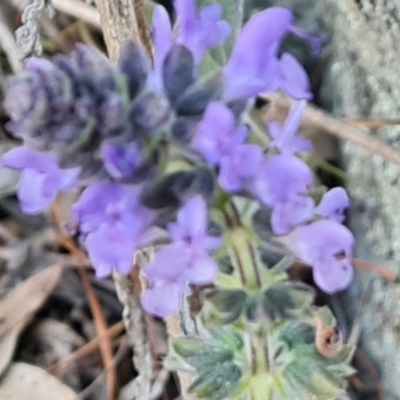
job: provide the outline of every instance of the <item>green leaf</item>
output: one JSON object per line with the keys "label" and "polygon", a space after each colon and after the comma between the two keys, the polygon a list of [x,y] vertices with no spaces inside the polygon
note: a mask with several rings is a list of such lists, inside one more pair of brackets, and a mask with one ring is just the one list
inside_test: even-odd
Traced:
{"label": "green leaf", "polygon": [[210,368],[202,372],[193,384],[190,389],[191,392],[196,394],[197,397],[201,399],[220,400],[225,399],[235,390],[242,375],[240,368],[232,363],[227,362],[219,364],[215,364]]}
{"label": "green leaf", "polygon": [[265,313],[270,319],[274,321],[284,319],[296,319],[304,316],[305,312],[311,305],[314,297],[314,292],[310,286],[297,282],[283,282],[272,285],[265,290],[263,294],[262,306]]}
{"label": "green leaf", "polygon": [[218,66],[224,65],[227,61],[231,52],[233,45],[243,25],[245,0],[198,0],[197,4],[199,9],[209,4],[222,4],[224,11],[223,18],[228,21],[232,28],[232,34],[224,43],[215,49],[211,50],[210,55],[215,64]]}

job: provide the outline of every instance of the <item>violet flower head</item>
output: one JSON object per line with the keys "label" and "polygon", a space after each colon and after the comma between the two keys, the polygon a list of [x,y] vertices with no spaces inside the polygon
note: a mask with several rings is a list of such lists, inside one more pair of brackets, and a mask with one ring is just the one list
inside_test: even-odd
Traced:
{"label": "violet flower head", "polygon": [[114,267],[121,274],[128,274],[133,267],[133,255],[144,234],[151,224],[153,216],[152,212],[139,204],[139,192],[136,187],[114,183],[101,182],[87,188],[72,208],[72,223],[78,224],[80,233],[96,272],[96,276],[101,278],[110,275]]}
{"label": "violet flower head", "polygon": [[[228,192],[233,193],[238,191],[244,187],[247,181],[253,178],[262,162],[263,156],[262,150],[258,145],[246,144],[244,142],[248,134],[248,128],[244,126],[236,126],[234,115],[226,106],[221,103],[214,102],[209,104],[205,112],[203,120],[200,122],[197,133],[193,140],[192,145],[203,157],[210,164],[219,166],[219,183],[222,188]],[[246,168],[242,167],[246,164]]]}
{"label": "violet flower head", "polygon": [[192,143],[194,148],[198,151],[207,162],[213,165],[218,165],[221,161],[223,156],[229,153],[231,149],[243,143],[247,136],[248,130],[244,127],[237,128],[234,116],[230,110],[223,104],[218,102],[214,102],[209,104],[199,125],[197,133]]}
{"label": "violet flower head", "polygon": [[178,19],[178,26],[177,43],[181,44],[188,48],[192,53],[197,64],[201,61],[205,52],[210,49],[220,44],[228,38],[231,33],[231,28],[228,22],[222,19],[223,9],[220,4],[215,4],[207,5],[197,12],[195,0],[175,0],[174,4]]}
{"label": "violet flower head", "polygon": [[315,212],[316,214],[326,218],[330,219],[339,223],[343,222],[345,218],[345,211],[350,205],[350,201],[346,191],[341,187],[336,187],[332,189],[325,193],[319,205],[316,207]]}
{"label": "violet flower head", "polygon": [[325,292],[331,294],[342,290],[348,287],[353,278],[354,272],[351,263],[354,238],[350,231],[342,225],[334,221],[328,220],[320,220],[307,225],[298,227],[286,237],[283,241],[293,253],[298,258],[313,268],[313,275],[315,283]]}
{"label": "violet flower head", "polygon": [[293,155],[298,152],[308,152],[312,150],[312,145],[311,141],[305,138],[298,136],[297,135],[303,116],[306,105],[306,101],[302,101],[295,104],[291,109],[283,126],[274,120],[267,123],[269,134],[273,140],[272,145],[285,155]]}
{"label": "violet flower head", "polygon": [[308,191],[313,179],[312,171],[305,163],[296,157],[283,155],[278,155],[267,159],[261,167],[258,173],[249,186],[250,191],[266,206],[271,209],[271,225],[273,232],[277,235],[282,235],[287,233],[296,226],[306,221],[312,216],[314,207],[314,202],[308,193]]}
{"label": "violet flower head", "polygon": [[27,214],[36,214],[41,212],[48,208],[55,199],[58,192],[64,190],[68,190],[77,186],[80,168],[62,169],[59,167],[55,156],[30,149],[31,148],[21,146],[13,149],[4,154],[0,162],[1,166],[21,171],[21,175],[18,183],[17,192],[19,202],[22,211]]}
{"label": "violet flower head", "polygon": [[[145,267],[143,271],[149,280],[149,287],[144,291],[142,302],[143,306],[147,312],[164,317],[176,311],[179,305],[176,300],[181,294],[188,291],[188,283],[201,285],[211,283],[215,278],[218,271],[217,263],[209,256],[209,252],[219,248],[222,239],[207,235],[207,207],[201,196],[194,196],[186,201],[178,214],[177,221],[168,225],[167,229],[173,242],[157,252],[153,261]],[[167,293],[166,288],[169,284],[174,296],[161,297],[156,293]]]}

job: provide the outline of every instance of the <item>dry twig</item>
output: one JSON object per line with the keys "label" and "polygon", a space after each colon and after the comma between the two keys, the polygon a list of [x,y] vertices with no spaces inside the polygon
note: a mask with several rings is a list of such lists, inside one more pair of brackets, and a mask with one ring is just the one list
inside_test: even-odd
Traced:
{"label": "dry twig", "polygon": [[98,28],[102,27],[101,26],[100,21],[100,17],[99,13],[96,9],[85,3],[81,1],[77,0],[51,0],[54,8],[62,12],[92,25]]}

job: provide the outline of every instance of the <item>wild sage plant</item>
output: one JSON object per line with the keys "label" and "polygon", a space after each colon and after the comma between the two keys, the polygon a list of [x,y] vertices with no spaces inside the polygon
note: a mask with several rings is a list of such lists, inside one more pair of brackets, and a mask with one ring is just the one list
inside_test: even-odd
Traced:
{"label": "wild sage plant", "polygon": [[[312,97],[307,74],[294,56],[279,51],[283,39],[290,33],[309,43],[312,51],[318,52],[321,42],[295,26],[292,11],[279,7],[271,8],[252,16],[236,36],[218,4],[208,4],[198,10],[194,0],[174,0],[178,23],[172,28],[168,14],[160,5],[154,9],[152,33],[155,51],[153,63],[135,40],[126,43],[116,67],[96,51],[80,44],[69,56],[58,55],[49,60],[34,58],[28,60],[23,73],[10,79],[5,104],[11,118],[7,128],[24,143],[1,158],[1,166],[21,170],[17,193],[22,210],[29,215],[47,210],[60,191],[79,190],[80,196],[72,207],[68,229],[86,250],[98,278],[107,277],[115,270],[122,274],[131,273],[135,251],[156,244],[159,249],[149,264],[140,271],[148,285],[141,296],[144,311],[159,317],[166,317],[178,312],[183,298],[190,295],[194,285],[204,286],[200,319],[205,328],[204,336],[175,339],[166,362],[170,368],[190,370],[196,377],[191,389],[199,399],[334,399],[344,391],[346,377],[353,371],[348,365],[353,349],[341,343],[334,317],[326,307],[314,307],[314,289],[288,277],[287,270],[297,260],[311,267],[316,285],[329,294],[345,289],[351,282],[354,273],[351,264],[353,236],[342,224],[349,200],[343,188],[332,188],[317,200],[313,172],[301,156],[312,149],[311,142],[297,134],[308,99]],[[243,122],[258,94],[281,90],[298,100],[284,123],[270,122],[264,127],[268,145]]]}

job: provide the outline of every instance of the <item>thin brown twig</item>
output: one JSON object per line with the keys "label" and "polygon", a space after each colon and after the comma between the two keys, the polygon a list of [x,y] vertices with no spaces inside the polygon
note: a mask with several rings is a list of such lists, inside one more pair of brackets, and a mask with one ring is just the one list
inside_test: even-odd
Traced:
{"label": "thin brown twig", "polygon": [[388,282],[393,283],[398,282],[399,278],[398,274],[391,271],[386,267],[377,263],[365,260],[355,258],[352,261],[353,266],[358,269],[363,270],[369,271],[378,275],[382,277],[388,281]]}
{"label": "thin brown twig", "polygon": [[100,341],[106,338],[111,339],[123,332],[124,328],[124,325],[122,321],[120,321],[106,330],[105,334],[103,336],[99,336],[82,346],[74,352],[50,367],[47,371],[52,374],[57,374],[66,368],[72,363],[86,356],[96,350],[99,346]]}
{"label": "thin brown twig", "polygon": [[[400,153],[388,145],[366,133],[354,126],[333,117],[316,107],[311,105],[307,105],[304,115],[304,122],[312,124],[313,126],[321,129],[330,134],[358,145],[373,153],[381,156],[387,160],[400,165]],[[294,105],[296,101],[281,93],[274,93],[261,96],[278,107],[283,108],[288,108]]]}
{"label": "thin brown twig", "polygon": [[99,347],[104,367],[107,371],[107,380],[108,400],[114,400],[115,398],[117,387],[117,379],[115,369],[112,368],[113,362],[113,356],[112,345],[110,339],[106,334],[108,327],[100,304],[95,293],[88,277],[85,269],[81,267],[78,270],[89,304],[98,336],[104,338],[99,340]]}

